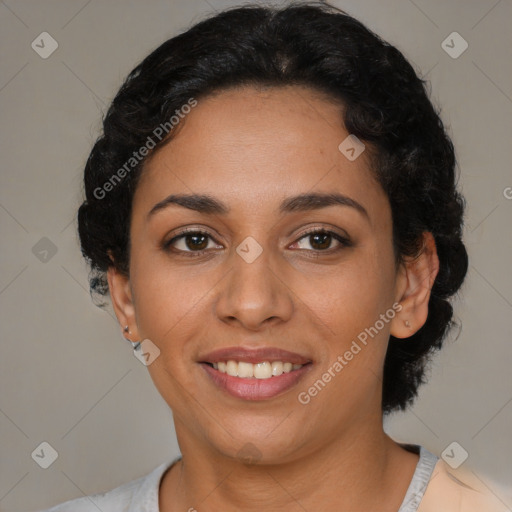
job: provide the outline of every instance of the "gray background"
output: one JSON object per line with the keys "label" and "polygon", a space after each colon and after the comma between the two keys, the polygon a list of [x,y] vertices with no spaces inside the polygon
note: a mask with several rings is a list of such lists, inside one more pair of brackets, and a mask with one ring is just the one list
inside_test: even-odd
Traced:
{"label": "gray background", "polygon": [[[81,199],[81,174],[86,158],[99,131],[101,116],[127,73],[153,48],[206,15],[236,2],[216,0],[147,1],[51,0],[0,0],[0,35],[2,58],[0,71],[1,151],[0,223],[3,261],[0,274],[1,333],[0,456],[0,511],[9,512],[35,510],[72,498],[109,489],[144,474],[178,454],[170,411],[153,386],[146,369],[132,354],[130,345],[124,341],[111,310],[104,312],[94,306],[89,298],[86,267],[80,256],[74,216]],[[423,388],[414,409],[389,419],[386,428],[396,439],[422,444],[438,455],[455,440],[470,454],[465,464],[512,509],[512,441],[512,385],[512,277],[511,196],[512,79],[510,66],[512,5],[511,0],[423,0],[349,1],[334,2],[398,47],[431,82],[433,100],[443,108],[442,118],[448,125],[458,152],[462,188],[469,204],[465,237],[471,258],[469,275],[456,311],[464,327],[457,341],[449,342],[432,367],[430,383]],[[49,58],[43,59],[30,46],[43,30],[50,33],[60,46]],[[58,459],[47,469],[42,469],[30,455],[45,440],[58,451]],[[469,43],[469,48],[455,60],[440,45],[455,30]]]}

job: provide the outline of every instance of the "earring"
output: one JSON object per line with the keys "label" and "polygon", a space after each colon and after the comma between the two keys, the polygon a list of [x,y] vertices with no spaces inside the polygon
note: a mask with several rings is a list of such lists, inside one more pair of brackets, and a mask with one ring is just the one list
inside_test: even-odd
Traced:
{"label": "earring", "polygon": [[[138,350],[141,345],[140,341],[135,341],[135,342],[123,336],[123,337],[126,341],[130,342],[134,350]],[[123,332],[126,333],[130,333],[129,326],[127,325],[123,328]]]}
{"label": "earring", "polygon": [[404,323],[407,328],[410,328],[411,326],[409,321],[407,320],[405,320]]}

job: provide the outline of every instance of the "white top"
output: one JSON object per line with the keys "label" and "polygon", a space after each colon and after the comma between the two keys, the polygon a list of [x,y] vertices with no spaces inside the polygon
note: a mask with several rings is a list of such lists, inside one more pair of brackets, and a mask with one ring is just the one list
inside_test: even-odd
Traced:
{"label": "white top", "polygon": [[[419,453],[420,457],[406,494],[398,512],[464,512],[511,512],[498,498],[459,480],[449,466],[443,461],[423,447],[416,445],[404,445],[407,449]],[[166,470],[179,459],[169,462],[165,462],[143,477],[133,480],[107,492],[74,499],[40,512],[106,512],[160,512],[158,504],[160,481]]]}

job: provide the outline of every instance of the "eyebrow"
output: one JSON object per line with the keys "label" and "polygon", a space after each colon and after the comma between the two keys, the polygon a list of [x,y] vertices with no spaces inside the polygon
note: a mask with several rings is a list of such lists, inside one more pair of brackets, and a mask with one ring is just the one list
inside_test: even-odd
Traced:
{"label": "eyebrow", "polygon": [[[353,208],[369,219],[368,212],[360,203],[349,197],[338,193],[308,193],[286,198],[280,205],[279,209],[280,213],[288,213],[300,211],[307,211],[316,210],[331,206],[345,206]],[[224,203],[208,195],[194,194],[172,194],[156,204],[153,207],[148,214],[148,219],[158,212],[172,205],[176,205],[208,215],[225,215],[230,212],[230,208]]]}

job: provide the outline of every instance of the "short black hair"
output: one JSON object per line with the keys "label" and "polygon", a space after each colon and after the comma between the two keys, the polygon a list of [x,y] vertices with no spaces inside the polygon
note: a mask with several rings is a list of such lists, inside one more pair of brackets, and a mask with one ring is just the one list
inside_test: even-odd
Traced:
{"label": "short black hair", "polygon": [[[103,121],[103,133],[94,144],[84,170],[85,199],[78,212],[78,227],[82,253],[89,263],[91,292],[104,296],[108,294],[106,272],[113,264],[118,271],[128,275],[130,254],[130,221],[133,196],[147,156],[127,167],[133,153],[153,139],[156,127],[170,125],[169,120],[182,106],[228,88],[247,86],[305,86],[342,103],[344,124],[348,132],[366,143],[374,156],[372,168],[389,200],[393,222],[393,241],[397,260],[419,254],[423,232],[431,232],[435,240],[441,267],[432,288],[426,324],[406,341],[391,336],[384,364],[382,406],[383,414],[411,405],[425,379],[425,369],[433,352],[439,349],[453,323],[453,309],[448,299],[458,291],[467,272],[468,258],[462,239],[464,201],[457,189],[455,151],[438,111],[430,101],[427,81],[420,78],[400,51],[344,12],[325,3],[303,2],[281,7],[254,5],[228,9],[201,21],[186,31],[164,42],[133,69],[114,98]],[[150,150],[151,155],[171,138],[175,130],[171,130]]]}

